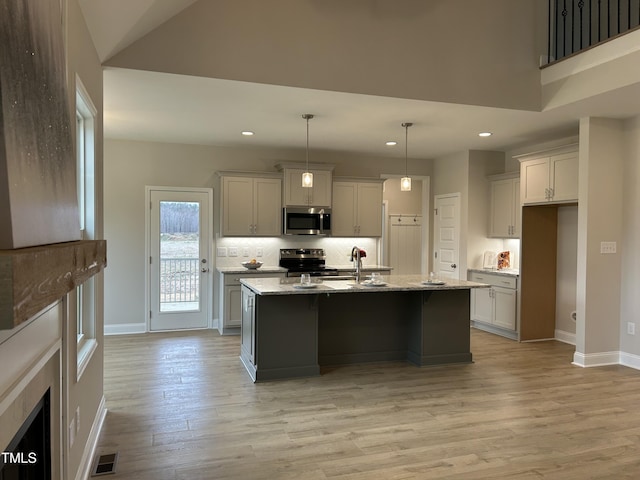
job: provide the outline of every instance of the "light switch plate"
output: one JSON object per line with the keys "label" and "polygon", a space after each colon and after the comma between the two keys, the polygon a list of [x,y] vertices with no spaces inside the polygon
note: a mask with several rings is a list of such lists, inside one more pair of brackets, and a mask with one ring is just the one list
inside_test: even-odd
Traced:
{"label": "light switch plate", "polygon": [[263,248],[261,247],[257,247],[256,250],[256,257],[262,257],[263,255]]}
{"label": "light switch plate", "polygon": [[227,255],[227,248],[225,247],[217,247],[217,252],[216,252],[218,257],[226,257]]}
{"label": "light switch plate", "polygon": [[615,254],[617,249],[617,243],[615,242],[601,242],[600,251],[601,254]]}
{"label": "light switch plate", "polygon": [[242,256],[244,257],[248,257],[249,255],[249,247],[243,247],[242,250]]}
{"label": "light switch plate", "polygon": [[238,255],[238,248],[236,247],[228,247],[228,256],[231,257],[237,257]]}

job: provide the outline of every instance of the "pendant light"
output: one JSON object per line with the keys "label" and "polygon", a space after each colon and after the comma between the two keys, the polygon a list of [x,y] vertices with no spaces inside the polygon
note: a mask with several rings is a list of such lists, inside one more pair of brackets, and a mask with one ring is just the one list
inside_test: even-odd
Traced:
{"label": "pendant light", "polygon": [[306,171],[302,175],[302,187],[307,188],[313,187],[313,174],[309,170],[309,120],[315,116],[312,114],[303,114],[302,118],[306,120],[307,124],[306,129]]}
{"label": "pendant light", "polygon": [[408,154],[407,156],[408,148],[408,128],[414,124],[407,122],[401,124],[405,129],[405,176],[401,178],[401,191],[411,191],[411,179],[407,173],[407,162]]}

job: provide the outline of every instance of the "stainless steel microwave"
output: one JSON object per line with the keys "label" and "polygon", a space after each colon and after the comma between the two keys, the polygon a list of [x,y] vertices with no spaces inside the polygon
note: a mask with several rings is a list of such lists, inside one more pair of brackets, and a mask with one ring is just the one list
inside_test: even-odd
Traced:
{"label": "stainless steel microwave", "polygon": [[315,207],[301,208],[283,208],[283,233],[286,235],[331,235],[331,209],[327,208],[319,208]]}

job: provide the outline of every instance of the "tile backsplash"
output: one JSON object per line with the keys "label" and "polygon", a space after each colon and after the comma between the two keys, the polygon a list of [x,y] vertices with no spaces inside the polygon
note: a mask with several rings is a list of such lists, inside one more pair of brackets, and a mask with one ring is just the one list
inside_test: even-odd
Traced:
{"label": "tile backsplash", "polygon": [[[279,261],[279,250],[283,248],[325,248],[326,264],[333,266],[342,266],[350,264],[349,258],[353,246],[357,246],[367,252],[367,256],[363,260],[363,265],[379,265],[378,256],[378,238],[325,237],[307,236],[293,236],[291,237],[223,237],[215,239],[213,251],[216,267],[232,267],[254,258],[269,266],[277,266]],[[217,255],[224,252],[226,256]],[[238,256],[229,256],[234,253]]]}

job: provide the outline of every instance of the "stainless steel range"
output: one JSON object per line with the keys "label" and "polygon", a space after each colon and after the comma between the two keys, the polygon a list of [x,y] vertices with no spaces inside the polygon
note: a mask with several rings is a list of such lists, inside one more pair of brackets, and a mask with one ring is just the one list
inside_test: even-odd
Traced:
{"label": "stainless steel range", "polygon": [[303,273],[308,273],[312,276],[338,276],[338,269],[325,266],[325,254],[324,249],[318,248],[301,248],[299,249],[280,249],[280,255],[279,266],[287,269],[287,277],[299,277]]}

